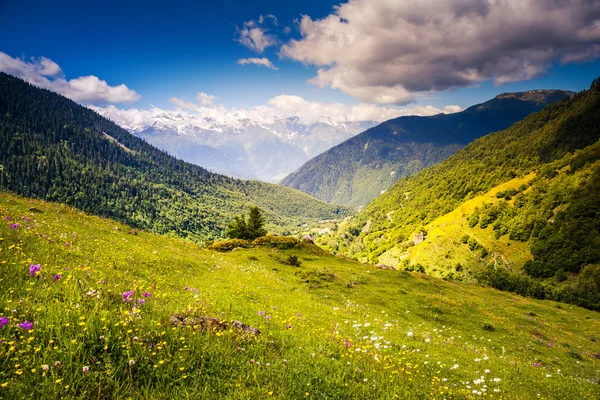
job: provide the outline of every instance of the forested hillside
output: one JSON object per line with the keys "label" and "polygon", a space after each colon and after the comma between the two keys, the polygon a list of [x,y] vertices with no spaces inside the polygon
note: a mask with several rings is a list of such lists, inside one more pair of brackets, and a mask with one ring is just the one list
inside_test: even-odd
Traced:
{"label": "forested hillside", "polygon": [[[589,89],[568,100],[550,105],[504,131],[491,134],[477,140],[447,160],[410,177],[403,178],[390,190],[374,201],[352,221],[342,225],[336,234],[322,238],[322,244],[334,251],[375,262],[393,263],[404,268],[416,268],[447,277],[459,276],[488,266],[503,267],[514,274],[522,269],[532,277],[563,281],[590,265],[600,263],[600,98],[600,81],[596,80]],[[415,245],[413,234],[425,232],[425,242]]]}
{"label": "forested hillside", "polygon": [[280,186],[253,181],[242,181],[211,173],[200,167],[178,160],[155,148],[92,111],[55,93],[35,87],[7,74],[0,73],[0,186],[23,195],[67,204],[89,212],[123,221],[133,226],[161,233],[170,233],[198,240],[222,236],[233,216],[246,210],[252,203],[264,210],[270,229],[277,232],[286,231],[306,222],[348,215],[350,210],[326,204],[300,192]]}
{"label": "forested hillside", "polygon": [[572,92],[556,90],[537,90],[529,92],[506,93],[484,103],[473,106],[461,112],[453,114],[441,114],[427,117],[415,116],[402,117],[387,121],[348,140],[309,161],[295,172],[284,179],[281,184],[301,190],[327,202],[360,207],[364,206],[394,184],[398,179],[418,172],[422,169],[442,161],[475,139],[492,132],[504,129],[532,113],[540,110],[546,105],[573,95]]}

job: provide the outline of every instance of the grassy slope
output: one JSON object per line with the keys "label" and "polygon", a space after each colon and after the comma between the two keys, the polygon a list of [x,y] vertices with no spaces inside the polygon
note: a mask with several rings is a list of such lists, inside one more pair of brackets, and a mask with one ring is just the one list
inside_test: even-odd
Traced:
{"label": "grassy slope", "polygon": [[[484,266],[495,262],[513,269],[517,270],[528,260],[532,258],[528,243],[509,240],[507,236],[496,239],[493,234],[492,225],[483,230],[478,227],[470,228],[468,222],[468,218],[476,208],[482,208],[483,204],[493,204],[501,201],[496,197],[497,193],[512,188],[516,189],[520,186],[529,182],[535,177],[533,173],[521,178],[516,178],[495,187],[488,192],[463,203],[454,210],[434,220],[424,227],[428,234],[426,240],[419,245],[403,248],[399,245],[392,248],[381,255],[378,260],[383,264],[397,266],[401,260],[408,259],[411,264],[420,264],[424,266],[427,273],[436,276],[446,276],[451,273],[456,275],[455,267],[458,263],[463,266],[462,274],[479,270]],[[485,259],[481,259],[479,250],[472,251],[466,244],[459,243],[459,239],[464,235],[468,235],[488,250],[491,255]]]}
{"label": "grassy slope", "polygon": [[[380,269],[327,255],[315,248],[281,251],[266,249],[241,250],[225,254],[202,250],[191,242],[144,233],[133,235],[127,226],[58,205],[0,194],[0,315],[11,317],[11,323],[0,330],[0,398],[270,398],[455,398],[479,398],[473,391],[483,391],[491,398],[563,398],[594,399],[599,397],[600,314],[578,308],[527,299],[471,285],[447,282],[423,275]],[[185,312],[239,320],[259,328],[263,333],[257,338],[245,337],[235,332],[201,332],[169,326],[169,315]],[[136,310],[121,301],[121,293],[129,289],[152,292],[147,304]],[[300,268],[280,264],[277,258],[296,253],[303,262]],[[41,263],[41,276],[30,278],[27,271],[30,263]],[[24,333],[16,325],[26,319],[34,322],[34,329]],[[492,325],[496,331],[482,330],[484,322]],[[55,282],[50,278],[58,272],[64,276]],[[10,224],[19,222],[21,226],[10,231]],[[82,373],[84,364],[91,372]],[[258,314],[264,310],[270,319]]]}

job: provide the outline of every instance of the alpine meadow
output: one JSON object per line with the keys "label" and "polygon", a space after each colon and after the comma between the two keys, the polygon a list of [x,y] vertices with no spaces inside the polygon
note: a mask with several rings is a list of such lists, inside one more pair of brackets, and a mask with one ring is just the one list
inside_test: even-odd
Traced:
{"label": "alpine meadow", "polygon": [[27,399],[332,399],[503,399],[594,400],[600,397],[600,2],[587,0],[455,0],[374,0],[177,2],[166,4],[156,1],[52,2],[0,1],[0,215],[0,400]]}

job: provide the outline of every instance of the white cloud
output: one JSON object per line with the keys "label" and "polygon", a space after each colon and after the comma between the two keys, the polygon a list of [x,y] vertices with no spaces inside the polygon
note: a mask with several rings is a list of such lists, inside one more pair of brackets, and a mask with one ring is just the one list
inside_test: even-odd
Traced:
{"label": "white cloud", "polygon": [[263,28],[257,27],[250,28],[250,27],[245,26],[238,31],[239,37],[235,40],[248,48],[257,52],[262,53],[266,48],[277,44],[275,37],[267,33]]}
{"label": "white cloud", "polygon": [[271,21],[272,25],[277,26],[278,24],[278,20],[272,13],[264,16],[260,14],[258,20],[254,20],[246,21],[241,28],[237,28],[237,37],[234,39],[239,43],[256,52],[261,53],[267,48],[278,44],[276,36],[272,34],[268,33],[268,29],[264,26],[267,21]]}
{"label": "white cloud", "polygon": [[600,2],[580,0],[351,0],[336,7],[333,13],[322,19],[316,20],[304,15],[298,25],[302,37],[298,40],[291,40],[280,48],[280,56],[319,67],[317,74],[310,82],[318,86],[336,88],[362,101],[380,103],[406,104],[414,100],[414,94],[447,90],[452,88],[472,85],[491,78],[496,84],[531,79],[545,73],[552,63],[584,62],[600,57]]}
{"label": "white cloud", "polygon": [[448,113],[460,111],[461,107],[454,105],[441,109],[428,105],[424,106],[420,105],[401,109],[362,103],[355,105],[347,105],[339,103],[326,103],[315,101],[308,101],[299,96],[289,95],[281,95],[273,98],[264,105],[242,109],[225,107],[221,105],[194,103],[174,97],[170,100],[177,110],[167,110],[155,107],[145,110],[135,108],[127,109],[120,109],[114,106],[102,107],[89,107],[127,129],[139,130],[159,122],[173,128],[196,127],[208,129],[212,126],[218,125],[234,129],[243,127],[249,121],[255,123],[269,125],[283,118],[298,117],[301,124],[310,124],[325,120],[335,123],[371,121],[379,122],[405,115],[432,115],[444,112]]}
{"label": "white cloud", "polygon": [[197,93],[196,97],[199,104],[204,107],[213,107],[215,106],[214,101],[215,96],[213,95],[209,95],[203,92]]}
{"label": "white cloud", "polygon": [[276,70],[279,69],[273,65],[271,61],[266,58],[241,58],[237,60],[237,64],[244,65],[253,64]]}
{"label": "white cloud", "polygon": [[0,71],[11,74],[39,87],[51,90],[70,98],[75,101],[88,104],[101,103],[123,103],[137,101],[141,96],[123,84],[116,86],[111,86],[105,81],[95,76],[84,76],[69,80],[66,79],[60,66],[48,58],[42,57],[37,59],[33,58],[29,60],[11,57],[5,53],[0,52]]}

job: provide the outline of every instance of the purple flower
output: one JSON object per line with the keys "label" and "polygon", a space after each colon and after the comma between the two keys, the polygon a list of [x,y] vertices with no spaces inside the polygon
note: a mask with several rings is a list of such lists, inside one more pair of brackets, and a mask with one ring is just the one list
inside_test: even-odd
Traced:
{"label": "purple flower", "polygon": [[144,297],[149,298],[151,297],[151,293],[146,291],[147,292],[143,292],[142,295]]}
{"label": "purple flower", "polygon": [[34,265],[36,264],[31,264],[29,268],[29,272],[31,277],[33,277],[37,275],[37,273],[41,270],[41,266],[40,264]]}
{"label": "purple flower", "polygon": [[144,305],[146,302],[146,300],[144,299],[138,299],[137,302],[139,305]]}
{"label": "purple flower", "polygon": [[122,299],[123,303],[127,302],[131,302],[133,300],[132,298],[135,292],[136,291],[131,290],[122,293]]}
{"label": "purple flower", "polygon": [[350,348],[351,347],[351,343],[347,337],[345,340],[344,346],[345,345],[346,348]]}
{"label": "purple flower", "polygon": [[549,342],[548,345],[548,347],[553,347],[553,342]]}
{"label": "purple flower", "polygon": [[10,221],[11,219],[11,217],[10,216],[6,216],[5,219],[6,221]]}
{"label": "purple flower", "polygon": [[27,224],[28,222],[29,224],[30,220],[28,217],[24,216],[23,219]]}
{"label": "purple flower", "polygon": [[261,316],[265,314],[265,311],[258,311],[258,315]]}
{"label": "purple flower", "polygon": [[532,364],[535,366],[533,367],[539,367],[540,365],[540,363],[536,362]]}
{"label": "purple flower", "polygon": [[26,331],[30,330],[33,326],[33,323],[27,320],[23,322],[19,324],[18,323],[18,327],[25,330]]}
{"label": "purple flower", "polygon": [[9,324],[10,322],[10,320],[8,318],[4,317],[0,317],[0,329],[4,326]]}
{"label": "purple flower", "polygon": [[20,227],[21,225],[18,223],[12,223],[10,226],[10,230],[14,230]]}
{"label": "purple flower", "polygon": [[300,317],[303,315],[300,313],[296,313],[295,315],[296,317]]}
{"label": "purple flower", "polygon": [[57,274],[53,276],[53,280],[56,281],[60,280],[62,277],[62,275],[61,274]]}

